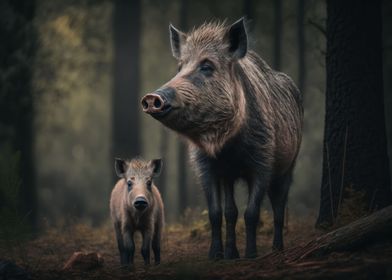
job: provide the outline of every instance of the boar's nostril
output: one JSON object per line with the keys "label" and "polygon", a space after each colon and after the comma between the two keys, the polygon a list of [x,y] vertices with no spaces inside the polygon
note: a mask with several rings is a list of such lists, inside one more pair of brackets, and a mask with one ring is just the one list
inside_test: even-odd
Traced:
{"label": "boar's nostril", "polygon": [[143,107],[143,111],[149,113],[156,113],[161,112],[165,104],[165,102],[163,98],[159,95],[155,93],[153,93],[145,95],[141,101],[142,107]]}
{"label": "boar's nostril", "polygon": [[148,104],[146,100],[144,98],[142,101],[142,105],[143,109],[148,109]]}
{"label": "boar's nostril", "polygon": [[155,98],[154,103],[153,103],[155,108],[157,108],[157,109],[161,108],[162,104],[161,100],[159,98]]}

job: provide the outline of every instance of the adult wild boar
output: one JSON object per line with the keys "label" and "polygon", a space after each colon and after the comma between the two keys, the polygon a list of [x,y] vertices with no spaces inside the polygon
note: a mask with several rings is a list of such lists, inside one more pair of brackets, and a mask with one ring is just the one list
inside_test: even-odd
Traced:
{"label": "adult wild boar", "polygon": [[[244,20],[241,19],[229,27],[223,23],[206,23],[186,35],[170,25],[169,29],[173,56],[178,59],[178,72],[169,82],[153,93],[145,95],[141,102],[144,111],[153,117],[189,140],[190,154],[201,180],[207,199],[212,238],[209,254],[209,258],[238,258],[239,254],[236,245],[235,229],[238,213],[234,198],[233,184],[239,179],[243,179],[248,185],[249,195],[244,217],[246,226],[246,244],[245,257],[251,258],[257,256],[256,241],[256,229],[259,222],[260,205],[266,191],[273,207],[274,227],[273,249],[283,249],[282,229],[284,222],[284,212],[295,162],[300,146],[303,114],[302,97],[292,80],[283,73],[272,70],[255,52],[248,49],[248,38]],[[224,214],[226,219],[226,242],[224,251],[221,236],[222,215],[221,198],[221,188],[224,192],[225,200]]]}
{"label": "adult wild boar", "polygon": [[130,161],[119,159],[115,159],[115,170],[120,179],[116,184],[111,194],[110,205],[111,215],[114,226],[122,266],[127,266],[133,262],[135,248],[134,239],[134,232],[140,231],[143,239],[141,249],[145,264],[150,264],[150,247],[152,246],[156,263],[160,263],[160,246],[162,229],[164,222],[164,211],[161,196],[157,188],[153,183],[153,178],[159,175],[162,164],[160,159],[154,160],[147,162],[140,159],[133,159]]}

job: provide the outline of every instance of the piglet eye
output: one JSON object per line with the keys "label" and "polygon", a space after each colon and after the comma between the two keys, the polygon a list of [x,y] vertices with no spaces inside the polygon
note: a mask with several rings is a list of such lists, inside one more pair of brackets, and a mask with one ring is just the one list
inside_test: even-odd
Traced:
{"label": "piglet eye", "polygon": [[131,191],[132,187],[132,181],[131,180],[127,180],[127,183],[128,191]]}

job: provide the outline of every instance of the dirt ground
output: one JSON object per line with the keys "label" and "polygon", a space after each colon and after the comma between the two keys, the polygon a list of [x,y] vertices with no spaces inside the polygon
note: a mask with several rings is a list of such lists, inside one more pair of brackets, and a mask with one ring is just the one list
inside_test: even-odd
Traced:
{"label": "dirt ground", "polygon": [[[252,260],[244,259],[233,260],[209,261],[207,257],[209,242],[209,228],[206,217],[180,224],[170,224],[166,226],[162,247],[162,261],[160,265],[143,266],[140,250],[140,237],[136,239],[135,265],[131,270],[121,269],[113,231],[109,222],[100,228],[94,228],[81,224],[77,224],[60,228],[50,228],[44,231],[39,237],[29,241],[1,241],[0,254],[0,259],[11,260],[28,271],[33,279],[392,279],[392,243],[364,247],[362,251],[333,253],[329,256],[309,259],[294,263],[286,263],[285,258],[286,252],[271,255],[272,230],[271,221],[268,213],[264,213],[262,218],[264,222],[260,227],[258,238],[258,250],[260,257]],[[324,233],[314,229],[314,219],[310,218],[290,222],[286,228],[285,237],[286,248],[303,244]],[[90,252],[99,252],[105,261],[101,267],[88,270],[62,270],[65,262],[75,251]],[[239,221],[237,227],[238,237],[237,241],[241,256],[243,256],[245,239],[243,222]]]}

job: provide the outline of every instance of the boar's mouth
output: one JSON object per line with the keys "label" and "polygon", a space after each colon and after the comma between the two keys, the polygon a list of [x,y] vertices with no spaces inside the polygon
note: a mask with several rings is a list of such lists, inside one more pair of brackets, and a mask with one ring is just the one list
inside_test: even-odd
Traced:
{"label": "boar's mouth", "polygon": [[160,119],[164,117],[170,113],[173,109],[173,107],[169,104],[165,104],[161,110],[162,111],[156,112],[146,112],[156,119]]}

